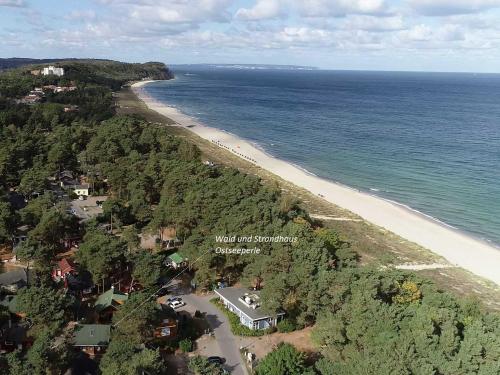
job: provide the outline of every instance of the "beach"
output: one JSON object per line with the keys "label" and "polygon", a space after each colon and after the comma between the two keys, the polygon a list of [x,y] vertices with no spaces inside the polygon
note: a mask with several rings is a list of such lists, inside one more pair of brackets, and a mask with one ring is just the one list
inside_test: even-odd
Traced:
{"label": "beach", "polygon": [[404,206],[364,192],[359,191],[337,183],[320,178],[296,166],[267,154],[252,144],[232,134],[215,128],[209,127],[190,117],[183,114],[175,108],[153,100],[142,91],[141,87],[152,81],[142,81],[135,83],[132,87],[137,96],[152,110],[173,120],[179,126],[187,129],[210,142],[296,185],[305,189],[327,201],[350,211],[371,223],[392,232],[401,237],[417,244],[446,259],[451,265],[460,267],[477,275],[500,285],[500,250],[484,241],[479,240]]}

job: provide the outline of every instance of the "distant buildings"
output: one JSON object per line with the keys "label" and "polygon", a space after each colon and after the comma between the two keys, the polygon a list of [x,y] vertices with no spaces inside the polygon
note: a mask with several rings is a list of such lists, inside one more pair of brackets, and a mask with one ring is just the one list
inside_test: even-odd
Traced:
{"label": "distant buildings", "polygon": [[[19,104],[33,104],[38,103],[44,100],[46,91],[51,91],[54,93],[62,93],[71,92],[77,90],[77,86],[73,83],[68,86],[62,86],[48,85],[41,87],[34,88],[34,90],[31,90],[28,94],[21,98],[15,100]],[[78,106],[74,105],[69,105],[64,108],[64,112],[74,112],[78,111]]]}
{"label": "distant buildings", "polygon": [[261,309],[259,292],[255,291],[249,291],[248,289],[232,287],[228,287],[226,288],[216,289],[215,292],[227,309],[238,316],[241,324],[253,330],[267,329],[276,325],[278,321],[282,319],[285,314],[281,312],[274,315],[267,314]]}
{"label": "distant buildings", "polygon": [[42,69],[41,74],[44,75],[54,75],[59,76],[59,77],[64,75],[64,68],[58,67],[50,66]]}
{"label": "distant buildings", "polygon": [[73,81],[69,86],[65,86],[47,85],[43,86],[43,89],[46,90],[54,92],[54,93],[69,92],[77,90],[77,86],[76,86]]}

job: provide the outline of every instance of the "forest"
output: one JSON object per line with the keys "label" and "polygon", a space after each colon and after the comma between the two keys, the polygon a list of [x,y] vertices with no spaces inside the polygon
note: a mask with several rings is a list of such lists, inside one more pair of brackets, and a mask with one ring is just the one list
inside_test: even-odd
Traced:
{"label": "forest", "polygon": [[[100,62],[61,62],[68,73],[63,78],[31,76],[25,67],[0,73],[0,241],[7,246],[19,225],[31,227],[28,238],[19,251],[19,257],[32,264],[36,282],[18,293],[18,304],[33,322],[34,345],[27,351],[16,351],[0,358],[5,374],[39,374],[56,373],[66,368],[71,359],[64,340],[58,345],[53,344],[73,317],[75,300],[66,295],[47,277],[55,256],[61,252],[61,239],[79,234],[83,239],[75,259],[90,273],[95,284],[107,288],[113,281],[113,272],[131,268],[136,279],[147,288],[155,284],[161,270],[157,255],[138,250],[138,236],[142,233],[158,233],[160,239],[166,229],[173,229],[182,244],[178,252],[192,261],[193,277],[198,290],[211,290],[220,280],[230,285],[237,282],[260,289],[264,308],[272,313],[283,309],[293,330],[313,326],[312,340],[317,344],[318,355],[310,358],[286,345],[278,347],[261,362],[256,373],[260,375],[305,374],[335,375],[340,374],[500,374],[500,315],[484,310],[477,301],[460,299],[413,273],[358,265],[358,256],[349,248],[349,242],[310,218],[299,202],[282,193],[279,186],[264,185],[259,179],[230,168],[205,164],[199,149],[187,140],[172,136],[164,126],[150,123],[137,116],[119,116],[115,114],[113,92],[129,81],[145,78],[167,79],[172,74],[161,64],[128,64]],[[100,364],[101,374],[134,373],[145,368],[150,375],[166,373],[155,350],[139,350],[145,326],[152,326],[157,317],[151,300],[142,315],[114,332],[112,341]],[[101,217],[80,225],[51,192],[48,181],[63,169],[91,178],[96,191],[108,195]],[[296,242],[258,243],[261,253],[242,256],[215,253],[216,236],[244,236],[248,235],[298,237]],[[35,87],[50,84],[65,84],[71,80],[79,88],[75,91],[47,96],[44,102],[34,105],[17,104],[12,100]],[[124,306],[123,314],[151,297],[146,293],[136,293]],[[8,199],[15,192],[27,200],[25,208],[19,209]],[[115,229],[111,234],[100,230],[99,225],[112,220]],[[64,112],[63,107],[69,104],[80,106],[79,112]],[[0,320],[8,313],[2,310]]]}

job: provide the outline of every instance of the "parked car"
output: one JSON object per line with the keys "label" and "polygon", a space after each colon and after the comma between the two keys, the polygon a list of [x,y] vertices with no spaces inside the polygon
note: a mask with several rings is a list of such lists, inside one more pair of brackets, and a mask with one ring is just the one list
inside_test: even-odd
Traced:
{"label": "parked car", "polygon": [[175,301],[171,302],[167,305],[174,309],[177,309],[181,307],[186,305],[186,303],[182,301]]}
{"label": "parked car", "polygon": [[170,297],[166,300],[168,303],[178,301],[182,301],[182,298],[180,297]]}

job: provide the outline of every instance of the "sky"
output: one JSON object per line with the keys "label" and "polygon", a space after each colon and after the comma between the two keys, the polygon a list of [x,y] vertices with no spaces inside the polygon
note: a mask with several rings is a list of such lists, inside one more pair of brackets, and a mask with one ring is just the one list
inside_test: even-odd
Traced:
{"label": "sky", "polygon": [[329,69],[435,71],[500,72],[500,0],[63,0],[0,0],[0,57],[62,58],[67,57],[106,58],[132,62],[159,61],[169,64],[204,63],[305,65]]}

